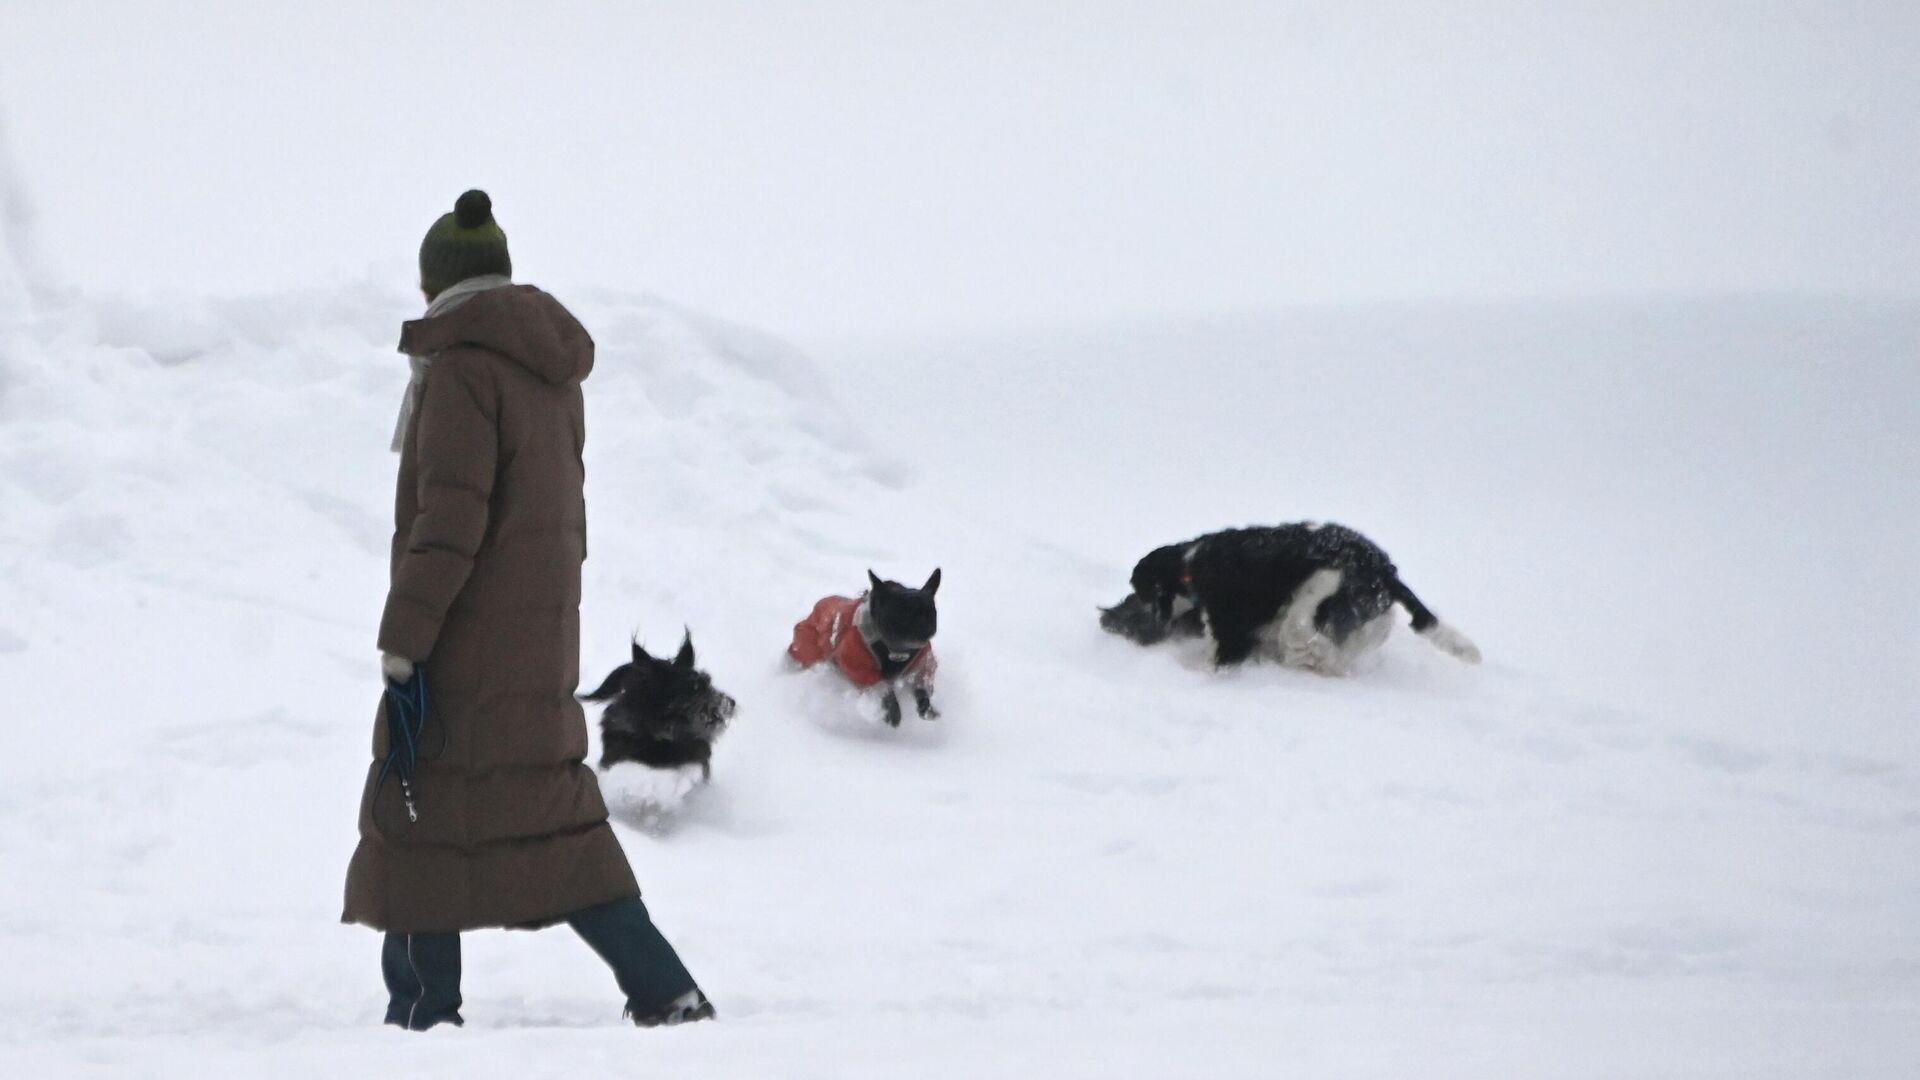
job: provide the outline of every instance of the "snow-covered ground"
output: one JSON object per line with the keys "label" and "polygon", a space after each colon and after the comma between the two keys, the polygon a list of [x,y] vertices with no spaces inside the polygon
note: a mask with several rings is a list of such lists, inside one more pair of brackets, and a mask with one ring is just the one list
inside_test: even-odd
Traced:
{"label": "snow-covered ground", "polygon": [[[88,1075],[926,1077],[1910,1077],[1920,1072],[1920,761],[1912,717],[1920,692],[1919,304],[1828,299],[1373,309],[931,341],[814,343],[808,353],[649,298],[568,296],[601,344],[588,392],[590,543],[583,630],[589,675],[619,662],[630,631],[667,646],[691,625],[705,665],[743,707],[704,789],[662,833],[621,828],[655,915],[720,1006],[722,1023],[656,1033],[624,1027],[611,977],[564,930],[466,939],[467,1028],[413,1039],[383,1028],[374,935],[336,923],[377,680],[372,635],[383,590],[394,459],[385,449],[405,373],[391,342],[416,305],[401,288],[370,284],[337,293],[167,301],[13,291],[0,319],[0,1072],[16,1077]],[[1226,524],[1338,519],[1378,538],[1425,601],[1480,642],[1488,664],[1466,669],[1402,631],[1370,672],[1340,682],[1269,667],[1213,676],[1179,650],[1143,651],[1097,630],[1093,606],[1120,596],[1131,561],[1153,545]],[[833,685],[782,670],[788,628],[825,591],[857,588],[867,568],[914,580],[943,566],[943,722],[884,730]]]}

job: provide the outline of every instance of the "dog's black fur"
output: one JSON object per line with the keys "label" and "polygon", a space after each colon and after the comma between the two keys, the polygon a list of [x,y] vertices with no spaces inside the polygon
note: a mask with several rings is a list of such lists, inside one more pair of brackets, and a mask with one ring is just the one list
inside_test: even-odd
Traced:
{"label": "dog's black fur", "polygon": [[713,686],[710,676],[696,668],[696,656],[689,632],[673,660],[654,658],[636,640],[632,645],[632,661],[615,669],[597,690],[580,696],[586,702],[608,702],[601,718],[602,744],[600,768],[630,761],[661,769],[699,763],[703,778],[710,779],[712,746],[736,712],[736,701]]}
{"label": "dog's black fur", "polygon": [[[887,687],[883,704],[884,720],[891,726],[899,727],[903,710],[895,689],[896,682],[922,649],[928,648],[939,627],[935,597],[941,583],[942,571],[937,567],[922,588],[915,589],[879,577],[869,569],[870,588],[867,599],[870,626],[861,628],[864,640],[878,663]],[[912,687],[917,713],[924,719],[938,719],[939,714],[932,701],[932,688],[926,684]]]}
{"label": "dog's black fur", "polygon": [[1359,533],[1340,525],[1293,524],[1225,530],[1154,550],[1138,562],[1132,574],[1132,594],[1100,615],[1102,627],[1143,644],[1211,632],[1216,666],[1236,665],[1252,656],[1276,621],[1284,617],[1300,590],[1320,571],[1338,571],[1338,586],[1311,611],[1311,630],[1335,650],[1348,646],[1362,629],[1387,614],[1396,601],[1410,612],[1414,630],[1461,659],[1477,663],[1480,654],[1469,641],[1441,624],[1402,581],[1385,551]]}

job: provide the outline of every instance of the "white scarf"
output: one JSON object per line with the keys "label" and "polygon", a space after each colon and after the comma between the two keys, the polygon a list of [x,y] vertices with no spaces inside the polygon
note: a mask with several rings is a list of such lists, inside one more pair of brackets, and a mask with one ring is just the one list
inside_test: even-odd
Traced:
{"label": "white scarf", "polygon": [[[429,303],[423,318],[430,319],[454,309],[481,292],[511,284],[510,278],[505,275],[482,275],[466,279],[445,289]],[[432,355],[410,355],[411,376],[405,391],[390,448],[395,453],[401,452],[406,434],[417,406],[425,379],[432,360]]]}

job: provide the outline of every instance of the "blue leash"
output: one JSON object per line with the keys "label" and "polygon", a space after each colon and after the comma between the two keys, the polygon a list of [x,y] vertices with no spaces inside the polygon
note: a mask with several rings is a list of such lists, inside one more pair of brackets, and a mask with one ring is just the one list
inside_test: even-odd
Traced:
{"label": "blue leash", "polygon": [[410,823],[419,821],[413,783],[419,761],[419,746],[428,711],[425,666],[417,664],[412,675],[405,683],[387,682],[386,691],[390,748],[377,781],[376,796],[391,772],[398,778]]}

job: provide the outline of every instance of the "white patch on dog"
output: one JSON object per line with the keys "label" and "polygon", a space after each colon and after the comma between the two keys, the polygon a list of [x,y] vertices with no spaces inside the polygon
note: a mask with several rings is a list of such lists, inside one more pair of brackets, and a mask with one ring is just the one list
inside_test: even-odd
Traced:
{"label": "white patch on dog", "polygon": [[1342,649],[1315,627],[1314,618],[1321,603],[1338,591],[1344,574],[1338,569],[1323,568],[1316,571],[1298,587],[1287,606],[1264,632],[1268,653],[1285,665],[1326,674],[1342,674],[1346,666]]}
{"label": "white patch on dog", "polygon": [[1314,638],[1321,636],[1315,628],[1314,619],[1320,604],[1337,592],[1343,580],[1343,573],[1335,568],[1318,569],[1300,585],[1278,620],[1281,644],[1289,648],[1306,648]]}
{"label": "white patch on dog", "polygon": [[1420,633],[1430,641],[1434,646],[1466,663],[1477,664],[1481,662],[1482,658],[1480,651],[1473,642],[1457,630],[1442,622],[1437,622]]}
{"label": "white patch on dog", "polygon": [[706,786],[699,765],[657,768],[634,762],[621,762],[599,772],[599,785],[612,816],[630,826],[653,835],[664,835],[695,793]]}

